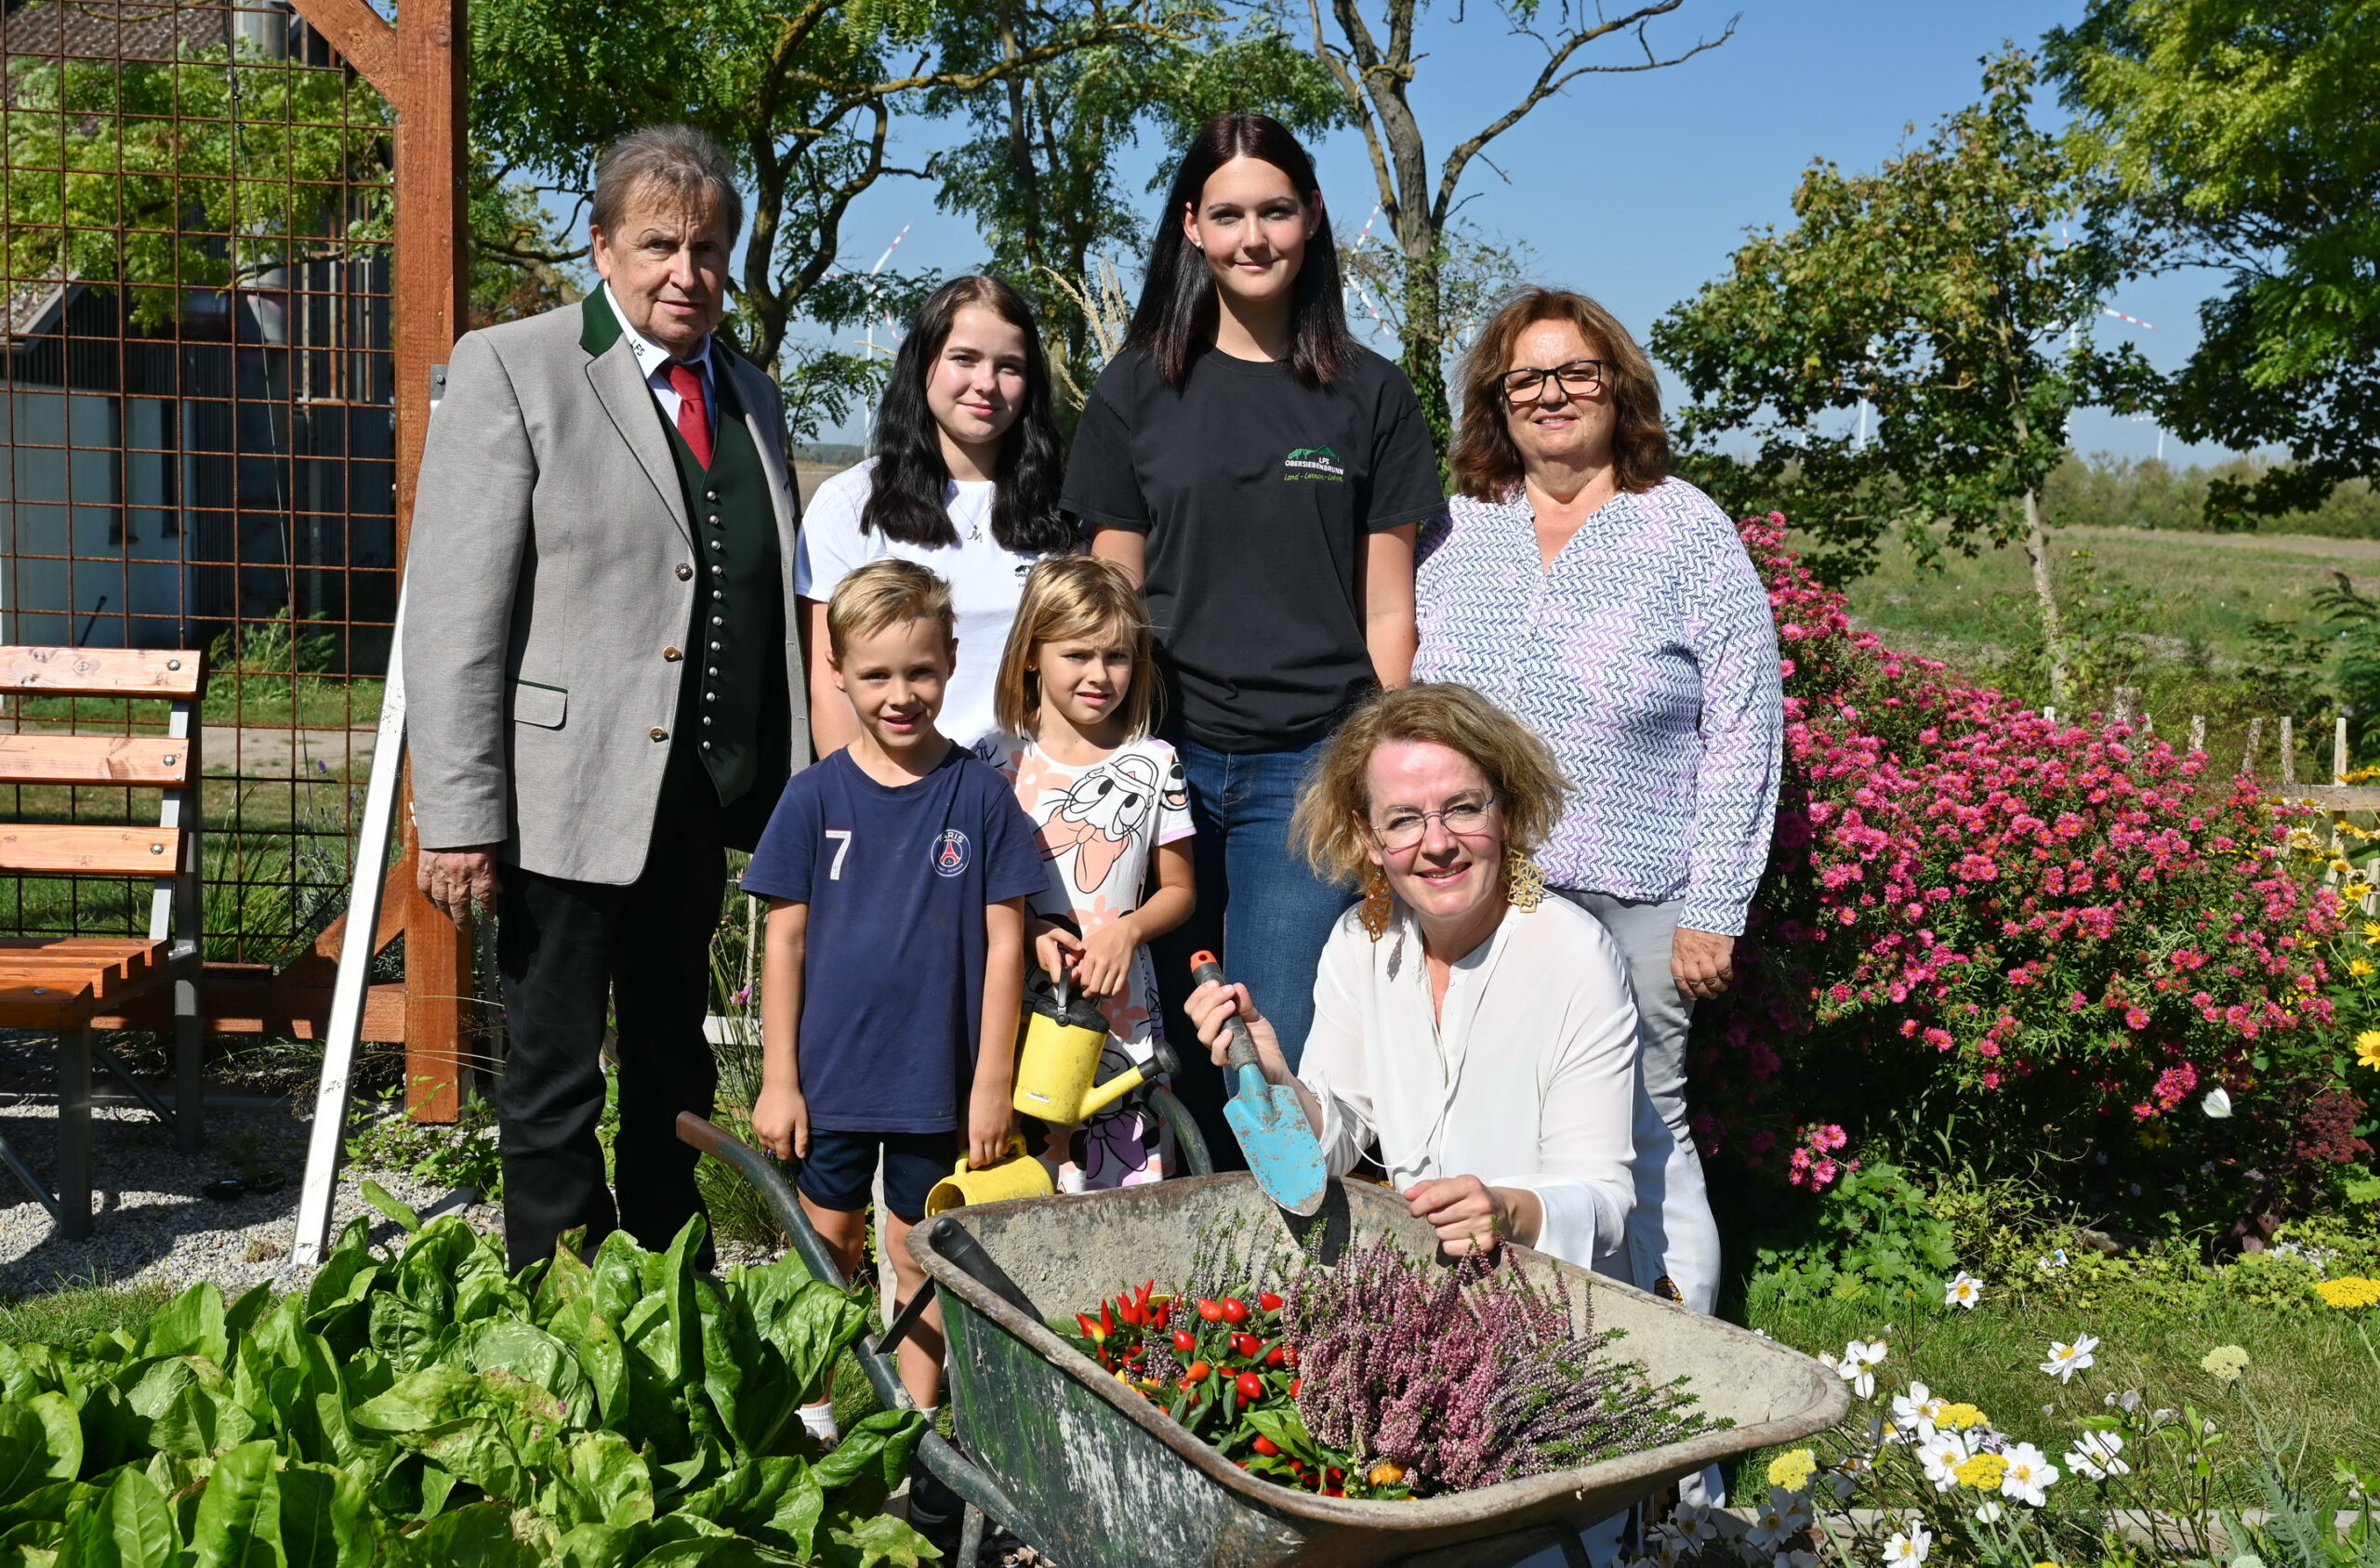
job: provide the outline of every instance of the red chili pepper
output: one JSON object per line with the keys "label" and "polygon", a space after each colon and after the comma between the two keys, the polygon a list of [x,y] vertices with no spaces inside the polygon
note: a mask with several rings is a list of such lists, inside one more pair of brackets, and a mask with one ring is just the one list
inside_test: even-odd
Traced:
{"label": "red chili pepper", "polygon": [[1172,1332],[1172,1344],[1177,1351],[1186,1354],[1194,1351],[1197,1345],[1197,1336],[1186,1329]]}
{"label": "red chili pepper", "polygon": [[1116,1316],[1121,1322],[1130,1324],[1142,1324],[1145,1320],[1145,1310],[1128,1294],[1117,1296],[1115,1303]]}
{"label": "red chili pepper", "polygon": [[1267,1437],[1259,1434],[1253,1441],[1252,1447],[1258,1455],[1269,1457],[1278,1456],[1281,1451],[1276,1443]]}
{"label": "red chili pepper", "polygon": [[1286,1352],[1282,1347],[1276,1345],[1266,1351],[1263,1357],[1264,1364],[1269,1367],[1278,1367],[1284,1365],[1286,1359]]}
{"label": "red chili pepper", "polygon": [[1252,1401],[1261,1397],[1263,1392],[1263,1379],[1253,1372],[1245,1371],[1238,1374],[1236,1382],[1236,1390],[1243,1401]]}
{"label": "red chili pepper", "polygon": [[1302,1377],[1293,1378],[1289,1387],[1289,1397],[1293,1400],[1299,1397],[1302,1380]]}
{"label": "red chili pepper", "polygon": [[1104,1344],[1106,1335],[1098,1323],[1085,1314],[1078,1313],[1075,1316],[1085,1337],[1092,1341],[1094,1345]]}
{"label": "red chili pepper", "polygon": [[1145,1308],[1149,1301],[1154,1289],[1155,1283],[1153,1278],[1144,1282],[1144,1285],[1139,1288],[1135,1296],[1136,1304]]}
{"label": "red chili pepper", "polygon": [[1235,1325],[1244,1323],[1250,1314],[1246,1303],[1235,1298],[1226,1298],[1221,1303],[1222,1315],[1224,1321]]}
{"label": "red chili pepper", "polygon": [[1209,1298],[1200,1298],[1197,1303],[1197,1310],[1202,1320],[1211,1323],[1221,1321],[1224,1314],[1223,1306],[1216,1301]]}
{"label": "red chili pepper", "polygon": [[1254,1359],[1263,1344],[1254,1335],[1236,1334],[1230,1337],[1230,1344],[1235,1354],[1244,1359]]}
{"label": "red chili pepper", "polygon": [[1137,1343],[1127,1348],[1124,1352],[1125,1358],[1129,1361],[1135,1361],[1143,1358],[1146,1348]]}
{"label": "red chili pepper", "polygon": [[1185,1383],[1196,1384],[1201,1382],[1210,1375],[1211,1368],[1206,1361],[1193,1361],[1185,1371]]}
{"label": "red chili pepper", "polygon": [[1330,1467],[1325,1473],[1325,1479],[1328,1484],[1334,1486],[1340,1485],[1344,1480],[1344,1470],[1337,1467]]}
{"label": "red chili pepper", "polygon": [[1258,1305],[1267,1311],[1278,1311],[1284,1304],[1284,1298],[1276,1293],[1267,1291],[1259,1294]]}
{"label": "red chili pepper", "polygon": [[1103,1302],[1100,1322],[1101,1326],[1106,1334],[1113,1334],[1116,1324],[1108,1303]]}
{"label": "red chili pepper", "polygon": [[1152,1314],[1151,1323],[1154,1326],[1162,1329],[1166,1327],[1170,1320],[1172,1304],[1168,1301],[1154,1304],[1150,1310]]}

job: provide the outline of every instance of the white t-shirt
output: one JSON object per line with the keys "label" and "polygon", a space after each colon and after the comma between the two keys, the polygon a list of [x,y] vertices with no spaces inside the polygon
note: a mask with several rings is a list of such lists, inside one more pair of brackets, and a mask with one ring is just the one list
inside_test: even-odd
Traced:
{"label": "white t-shirt", "polygon": [[796,551],[795,593],[823,604],[848,573],[877,559],[898,558],[924,565],[951,584],[959,642],[956,666],[936,727],[963,748],[999,733],[993,709],[997,670],[1021,599],[1025,576],[1039,557],[1005,550],[993,537],[990,520],[996,485],[989,481],[950,481],[945,503],[960,539],[956,547],[928,547],[892,541],[877,532],[861,533],[860,519],[872,489],[873,458],[826,480],[806,507]]}

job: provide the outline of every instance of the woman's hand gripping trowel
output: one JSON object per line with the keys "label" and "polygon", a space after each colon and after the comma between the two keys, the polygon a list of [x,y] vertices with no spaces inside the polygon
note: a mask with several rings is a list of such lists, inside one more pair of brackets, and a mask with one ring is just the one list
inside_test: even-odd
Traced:
{"label": "woman's hand gripping trowel", "polygon": [[[1267,1083],[1254,1045],[1237,1014],[1227,1020],[1226,1070],[1237,1076],[1224,1108],[1224,1118],[1237,1139],[1260,1189],[1278,1206],[1303,1217],[1318,1213],[1327,1196],[1328,1174],[1315,1131],[1294,1088]],[[1220,964],[1211,953],[1200,951],[1190,960],[1194,984],[1224,983]]]}

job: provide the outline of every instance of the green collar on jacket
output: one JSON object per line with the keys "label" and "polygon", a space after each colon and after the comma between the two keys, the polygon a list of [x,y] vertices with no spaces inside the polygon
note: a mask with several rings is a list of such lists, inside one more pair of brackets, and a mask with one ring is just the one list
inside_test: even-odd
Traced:
{"label": "green collar on jacket", "polygon": [[616,313],[608,301],[604,288],[599,284],[598,288],[585,296],[582,302],[582,329],[579,341],[583,351],[592,357],[599,357],[610,349],[621,338],[624,330]]}

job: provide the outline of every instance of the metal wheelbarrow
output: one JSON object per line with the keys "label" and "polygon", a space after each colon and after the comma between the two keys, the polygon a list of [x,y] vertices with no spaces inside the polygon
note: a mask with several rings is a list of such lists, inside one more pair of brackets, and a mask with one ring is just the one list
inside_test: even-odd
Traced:
{"label": "metal wheelbarrow", "polygon": [[[1064,1342],[1040,1316],[1064,1316],[1133,1281],[1183,1277],[1204,1232],[1235,1219],[1257,1232],[1287,1223],[1245,1173],[1170,1179],[1157,1185],[970,1207],[919,1224],[908,1244],[942,1300],[957,1444],[929,1435],[919,1458],[970,1505],[958,1568],[972,1568],[981,1511],[1065,1568],[1263,1568],[1290,1563],[1345,1568],[1503,1568],[1552,1548],[1580,1566],[1579,1529],[1640,1503],[1668,1482],[1748,1451],[1800,1439],[1835,1425],[1849,1408],[1845,1385],[1812,1360],[1772,1341],[1529,1249],[1514,1248],[1518,1264],[1543,1279],[1559,1273],[1579,1313],[1627,1333],[1619,1352],[1643,1363],[1657,1382],[1686,1375],[1705,1414],[1735,1423],[1683,1442],[1580,1468],[1455,1495],[1408,1501],[1335,1500],[1294,1491],[1246,1473]],[[1394,1192],[1366,1183],[1332,1181],[1325,1208],[1298,1231],[1327,1259],[1353,1241],[1386,1232],[1426,1258],[1435,1238]],[[836,1277],[783,1180],[764,1158],[714,1127],[681,1117],[680,1136],[733,1164],[772,1197],[813,1272]],[[882,1402],[906,1406],[882,1340],[859,1355]]]}

